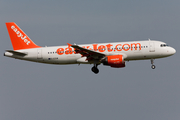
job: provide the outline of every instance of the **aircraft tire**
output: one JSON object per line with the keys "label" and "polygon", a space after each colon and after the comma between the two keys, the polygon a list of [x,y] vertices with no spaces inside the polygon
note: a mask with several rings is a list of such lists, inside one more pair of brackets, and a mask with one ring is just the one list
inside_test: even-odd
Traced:
{"label": "aircraft tire", "polygon": [[152,65],[151,68],[154,69],[157,67],[154,65]]}
{"label": "aircraft tire", "polygon": [[91,68],[92,72],[94,72],[96,74],[100,73],[99,72],[99,69],[98,68],[94,66],[93,68],[92,66],[92,70]]}

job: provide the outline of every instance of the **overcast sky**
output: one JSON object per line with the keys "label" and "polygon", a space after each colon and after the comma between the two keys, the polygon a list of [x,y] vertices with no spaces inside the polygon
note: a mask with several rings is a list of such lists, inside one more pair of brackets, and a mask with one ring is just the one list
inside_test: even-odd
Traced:
{"label": "overcast sky", "polygon": [[[180,0],[150,0],[148,1],[142,0],[53,0],[49,1],[45,0],[30,0],[26,1],[22,0],[0,0],[0,49],[1,53],[0,60],[0,120],[180,120],[180,66],[179,62],[180,58],[179,54],[180,38]],[[150,60],[140,61],[133,61],[127,62],[126,67],[118,69],[105,66],[99,66],[100,71],[97,75],[91,72],[92,65],[50,65],[30,62],[4,57],[3,53],[7,50],[13,49],[9,37],[5,24],[5,22],[16,22],[34,42],[40,46],[66,45],[68,43],[73,43],[80,44],[87,43],[116,42],[152,39],[165,42],[176,49],[176,54],[170,57],[155,60],[156,69],[152,71]]]}

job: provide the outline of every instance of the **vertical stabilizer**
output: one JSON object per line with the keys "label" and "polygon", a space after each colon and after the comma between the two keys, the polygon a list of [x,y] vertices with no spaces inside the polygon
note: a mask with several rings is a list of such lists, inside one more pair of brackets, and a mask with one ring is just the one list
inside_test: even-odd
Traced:
{"label": "vertical stabilizer", "polygon": [[7,28],[12,44],[14,50],[27,49],[34,48],[38,48],[41,46],[37,46],[24,32],[13,22],[9,22],[11,23],[6,23]]}

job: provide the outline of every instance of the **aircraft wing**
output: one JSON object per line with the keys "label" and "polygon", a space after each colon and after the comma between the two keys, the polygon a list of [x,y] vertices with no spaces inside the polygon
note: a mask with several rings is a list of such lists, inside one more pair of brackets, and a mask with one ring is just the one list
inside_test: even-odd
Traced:
{"label": "aircraft wing", "polygon": [[68,45],[74,48],[77,55],[78,53],[82,55],[82,57],[87,57],[86,61],[87,60],[89,61],[92,60],[98,60],[99,61],[106,56],[106,55],[99,52],[94,51],[81,47],[77,45],[72,45],[68,43]]}

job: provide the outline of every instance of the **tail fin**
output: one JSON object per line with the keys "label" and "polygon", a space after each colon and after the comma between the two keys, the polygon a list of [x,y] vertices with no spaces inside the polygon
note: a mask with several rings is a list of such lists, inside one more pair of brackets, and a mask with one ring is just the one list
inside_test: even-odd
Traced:
{"label": "tail fin", "polygon": [[27,49],[34,48],[38,48],[41,46],[37,46],[24,32],[13,22],[9,22],[11,23],[6,23],[7,28],[12,44],[14,50]]}

